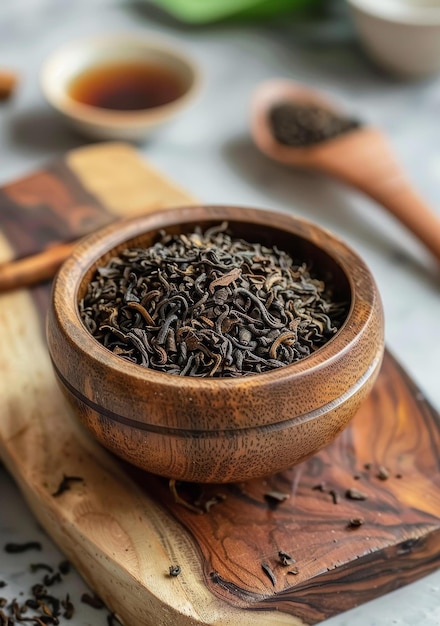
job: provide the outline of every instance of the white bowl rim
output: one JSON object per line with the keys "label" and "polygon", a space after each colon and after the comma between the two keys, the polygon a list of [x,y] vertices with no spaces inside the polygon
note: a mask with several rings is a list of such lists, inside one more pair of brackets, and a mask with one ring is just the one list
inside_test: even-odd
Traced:
{"label": "white bowl rim", "polygon": [[405,25],[424,26],[435,28],[440,26],[440,5],[437,7],[419,7],[406,5],[406,7],[394,10],[389,8],[392,4],[387,6],[386,2],[379,3],[378,0],[347,0],[347,4],[367,15],[392,23]]}
{"label": "white bowl rim", "polygon": [[[193,98],[201,83],[201,68],[179,43],[165,37],[158,37],[154,35],[125,32],[117,32],[99,35],[90,35],[70,42],[54,50],[44,62],[40,71],[40,86],[45,97],[54,108],[65,115],[82,123],[86,123],[101,127],[128,128],[159,123],[185,104],[188,100]],[[163,105],[146,109],[130,111],[123,111],[100,108],[78,102],[69,96],[66,90],[63,90],[61,98],[54,93],[52,72],[60,57],[78,48],[85,47],[99,47],[103,48],[117,44],[130,44],[140,49],[151,50],[174,58],[187,68],[191,76],[190,85],[182,95],[171,102]],[[85,68],[90,66],[85,64]]]}

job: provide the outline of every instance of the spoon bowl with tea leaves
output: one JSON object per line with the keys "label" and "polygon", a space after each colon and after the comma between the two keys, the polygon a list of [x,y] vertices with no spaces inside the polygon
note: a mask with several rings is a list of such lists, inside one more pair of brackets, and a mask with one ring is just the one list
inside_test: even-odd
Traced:
{"label": "spoon bowl with tea leaves", "polygon": [[358,255],[334,235],[311,223],[272,211],[230,206],[196,206],[171,209],[111,225],[80,241],[55,278],[47,326],[48,348],[59,384],[80,420],[103,445],[133,465],[173,480],[210,483],[232,482],[270,475],[300,462],[333,440],[348,424],[371,389],[379,371],[384,349],[382,304],[373,276]]}
{"label": "spoon bowl with tea leaves", "polygon": [[254,94],[251,105],[251,130],[253,139],[258,148],[271,159],[289,166],[320,171],[335,177],[368,195],[391,213],[415,235],[436,258],[440,261],[440,218],[415,191],[396,160],[384,134],[379,130],[347,115],[340,108],[319,92],[290,80],[274,79],[261,84]]}

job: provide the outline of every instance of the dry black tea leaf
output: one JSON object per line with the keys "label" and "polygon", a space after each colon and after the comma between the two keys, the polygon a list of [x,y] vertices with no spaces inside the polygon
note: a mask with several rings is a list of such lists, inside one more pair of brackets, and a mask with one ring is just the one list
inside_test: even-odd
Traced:
{"label": "dry black tea leaf", "polygon": [[4,551],[11,554],[16,554],[25,552],[29,550],[36,550],[41,551],[42,547],[41,543],[36,541],[29,541],[21,544],[15,543],[7,543],[4,547]]}
{"label": "dry black tea leaf", "polygon": [[72,618],[74,614],[75,607],[70,598],[70,596],[67,592],[65,599],[61,601],[61,606],[62,606],[64,610],[63,617],[68,620],[72,619]]}
{"label": "dry black tea leaf", "polygon": [[292,557],[287,553],[283,551],[278,551],[278,556],[280,561],[283,566],[288,566],[294,563],[295,563],[295,559]]}
{"label": "dry black tea leaf", "polygon": [[284,493],[276,490],[272,490],[272,491],[266,493],[265,492],[264,497],[267,502],[272,505],[277,505],[283,502],[289,498],[290,497],[288,493]]}
{"label": "dry black tea leaf", "polygon": [[33,573],[37,572],[41,570],[45,570],[50,573],[54,572],[53,571],[53,569],[50,565],[43,563],[31,563],[29,567],[30,567],[30,571]]}
{"label": "dry black tea leaf", "polygon": [[60,562],[58,566],[58,568],[61,574],[63,575],[67,575],[71,570],[71,563],[67,560],[63,560],[65,561]]}
{"label": "dry black tea leaf", "polygon": [[54,497],[58,497],[66,491],[70,489],[72,483],[79,482],[84,482],[84,478],[77,476],[68,476],[64,475],[62,480],[59,485],[56,491],[51,495]]}
{"label": "dry black tea leaf", "polygon": [[352,488],[347,490],[345,494],[347,499],[361,501],[367,500],[368,498],[367,494],[364,493],[356,489]]}
{"label": "dry black tea leaf", "polygon": [[350,519],[347,525],[348,528],[358,528],[362,525],[364,524],[364,520],[361,518],[353,518],[351,519]]}
{"label": "dry black tea leaf", "polygon": [[263,571],[269,579],[274,587],[276,584],[276,579],[275,575],[270,567],[267,563],[263,562],[261,565],[261,567]]}
{"label": "dry black tea leaf", "polygon": [[169,488],[172,495],[175,503],[180,505],[194,513],[200,515],[206,512],[204,509],[197,504],[194,504],[186,500],[178,493],[177,488],[178,487],[176,479],[169,479]]}
{"label": "dry black tea leaf", "polygon": [[328,493],[332,498],[333,504],[335,504],[335,505],[339,503],[339,495],[334,489],[330,489]]}
{"label": "dry black tea leaf", "polygon": [[377,476],[379,479],[384,481],[388,479],[390,475],[390,473],[384,466],[380,466],[378,470]]}
{"label": "dry black tea leaf", "polygon": [[40,603],[36,600],[32,598],[28,598],[25,602],[26,606],[34,610],[38,610],[40,606]]}
{"label": "dry black tea leaf", "polygon": [[47,591],[44,586],[40,583],[36,583],[36,584],[32,586],[31,591],[34,597],[38,599],[39,598],[44,596],[47,595]]}
{"label": "dry black tea leaf", "polygon": [[81,598],[81,602],[96,609],[101,609],[105,607],[105,605],[103,601],[95,594],[91,595],[86,592],[82,594]]}
{"label": "dry black tea leaf", "polygon": [[223,494],[217,494],[215,495],[209,499],[203,504],[203,508],[206,513],[209,513],[210,509],[217,504],[223,502],[226,498],[227,497]]}
{"label": "dry black tea leaf", "polygon": [[296,568],[292,568],[287,571],[287,574],[294,575],[298,575],[299,573],[299,572],[298,568],[294,567]]}
{"label": "dry black tea leaf", "polygon": [[62,582],[62,580],[61,576],[59,572],[54,573],[53,575],[47,574],[43,577],[43,584],[47,586],[52,586],[53,584]]}
{"label": "dry black tea leaf", "polygon": [[181,567],[178,565],[173,565],[169,567],[169,576],[174,577],[176,577],[180,575],[181,571]]}

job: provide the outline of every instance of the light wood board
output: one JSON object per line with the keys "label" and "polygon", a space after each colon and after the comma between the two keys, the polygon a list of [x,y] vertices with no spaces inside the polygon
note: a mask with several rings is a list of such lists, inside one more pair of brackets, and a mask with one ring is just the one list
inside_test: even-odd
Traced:
{"label": "light wood board", "polygon": [[[205,503],[220,493],[224,498],[203,515],[196,515],[173,501],[166,480],[135,470],[110,455],[80,427],[55,382],[45,344],[44,321],[50,285],[8,293],[0,298],[0,457],[16,481],[39,521],[92,587],[127,626],[216,624],[220,625],[283,624],[294,626],[314,623],[401,586],[437,568],[440,562],[440,432],[439,417],[388,352],[374,391],[348,429],[333,444],[308,461],[276,476],[243,484],[205,487],[203,494],[196,485],[179,485],[180,492],[188,501],[200,496]],[[70,152],[66,158],[0,190],[0,262],[36,252],[49,245],[81,236],[118,217],[158,208],[194,203],[194,199],[151,168],[134,149],[123,144],[101,144]],[[57,498],[52,497],[64,474],[85,479]],[[279,549],[295,557],[298,574],[291,574],[279,563]],[[273,508],[264,496],[272,489],[288,493],[289,499]],[[353,486],[369,494],[365,502],[353,502],[344,497],[345,490]],[[358,529],[347,529],[347,522],[361,516],[365,523]],[[267,562],[276,576],[272,583],[260,565]],[[377,477],[381,464],[391,471],[387,481]],[[181,575],[169,577],[169,565],[181,565]],[[333,504],[330,489],[340,494],[339,504]],[[323,482],[323,491],[313,488]]]}

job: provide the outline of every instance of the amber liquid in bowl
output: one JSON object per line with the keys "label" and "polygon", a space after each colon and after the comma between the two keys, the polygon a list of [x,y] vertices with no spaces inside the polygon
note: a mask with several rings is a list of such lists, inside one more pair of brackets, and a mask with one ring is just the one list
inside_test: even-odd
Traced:
{"label": "amber liquid in bowl", "polygon": [[70,97],[80,103],[99,108],[122,111],[134,111],[154,108],[168,104],[182,96],[185,90],[183,83],[173,70],[163,65],[143,62],[126,62],[101,65],[86,70],[72,80],[68,90]]}

